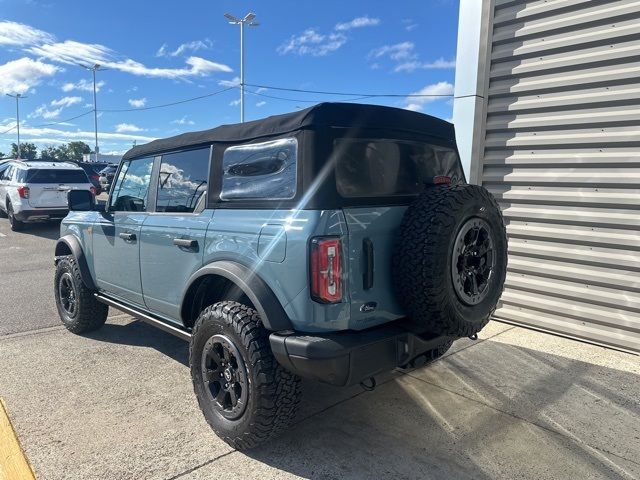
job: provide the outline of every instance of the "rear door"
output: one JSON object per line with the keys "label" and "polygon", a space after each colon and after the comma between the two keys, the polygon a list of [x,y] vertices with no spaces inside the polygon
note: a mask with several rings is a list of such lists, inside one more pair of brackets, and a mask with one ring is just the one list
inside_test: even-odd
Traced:
{"label": "rear door", "polygon": [[175,321],[180,321],[181,296],[189,278],[202,264],[206,231],[213,214],[213,210],[205,210],[205,200],[208,183],[211,151],[210,147],[162,155],[160,160],[158,179],[155,186],[155,205],[150,206],[150,212],[142,227],[140,242],[140,263],[142,286],[146,306],[152,311]]}
{"label": "rear door", "polygon": [[426,143],[391,139],[361,139],[345,138],[336,140],[336,185],[338,193],[346,203],[363,205],[343,208],[349,236],[347,256],[352,328],[361,329],[392,320],[405,315],[395,299],[392,271],[392,257],[396,242],[403,241],[396,236],[407,207],[436,175],[452,175],[450,165],[458,165],[457,153],[452,149],[430,145]]}
{"label": "rear door", "polygon": [[91,185],[83,169],[75,169],[33,168],[26,171],[26,177],[21,181],[29,186],[29,206],[36,208],[63,208],[67,207],[67,195],[70,190],[89,190]]}

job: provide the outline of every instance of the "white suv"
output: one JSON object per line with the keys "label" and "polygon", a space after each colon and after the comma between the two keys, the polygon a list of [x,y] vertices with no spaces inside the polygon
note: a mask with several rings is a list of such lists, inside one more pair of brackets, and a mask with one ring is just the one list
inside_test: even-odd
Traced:
{"label": "white suv", "polygon": [[20,161],[15,160],[9,163],[8,167],[4,165],[0,172],[0,213],[4,212],[9,218],[12,230],[16,231],[22,229],[26,222],[41,221],[60,219],[68,214],[67,193],[71,190],[90,190],[95,195],[95,188],[90,182],[84,170],[74,164],[62,162]]}

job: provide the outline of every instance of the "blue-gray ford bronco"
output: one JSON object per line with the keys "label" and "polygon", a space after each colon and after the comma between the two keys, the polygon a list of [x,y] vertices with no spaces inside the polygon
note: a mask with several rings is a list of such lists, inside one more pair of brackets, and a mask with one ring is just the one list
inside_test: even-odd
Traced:
{"label": "blue-gray ford bronco", "polygon": [[221,438],[237,449],[251,448],[282,431],[293,421],[299,402],[301,376],[340,386],[375,386],[374,375],[396,368],[413,368],[440,357],[457,338],[474,337],[488,323],[502,293],[506,270],[507,239],[501,211],[491,194],[480,186],[466,184],[455,141],[453,124],[424,114],[383,106],[325,103],[298,112],[161,139],[132,148],[123,156],[105,204],[97,206],[91,192],[69,191],[70,214],[61,223],[61,236],[55,248],[55,301],[63,324],[76,335],[102,327],[110,306],[189,341],[189,361],[195,394],[207,421]]}

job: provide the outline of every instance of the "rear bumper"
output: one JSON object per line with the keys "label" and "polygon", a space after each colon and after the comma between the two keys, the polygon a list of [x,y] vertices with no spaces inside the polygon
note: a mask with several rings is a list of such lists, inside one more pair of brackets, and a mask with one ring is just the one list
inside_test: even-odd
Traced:
{"label": "rear bumper", "polygon": [[43,209],[31,209],[21,210],[14,213],[15,218],[21,222],[42,221],[61,219],[65,217],[68,213],[68,208],[54,209],[41,208]]}
{"label": "rear bumper", "polygon": [[278,362],[286,369],[300,376],[339,386],[353,385],[373,376],[406,364],[450,339],[446,337],[427,337],[416,334],[396,325],[386,325],[361,332],[346,332],[317,335],[313,334],[309,335],[296,333],[272,333],[269,337],[272,350]]}

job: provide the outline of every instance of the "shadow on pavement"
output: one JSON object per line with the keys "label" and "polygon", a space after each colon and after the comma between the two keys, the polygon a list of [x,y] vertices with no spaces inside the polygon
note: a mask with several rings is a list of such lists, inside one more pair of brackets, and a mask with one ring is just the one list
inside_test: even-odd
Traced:
{"label": "shadow on pavement", "polygon": [[189,366],[188,353],[188,343],[180,339],[138,320],[133,321],[124,325],[107,322],[103,327],[96,331],[85,335],[89,338],[99,341],[125,345],[152,348],[172,359],[188,367]]}
{"label": "shadow on pavement", "polygon": [[[494,478],[517,475],[526,478],[635,478],[640,472],[640,465],[634,455],[640,448],[637,431],[640,426],[640,379],[637,374],[495,341],[486,341],[480,346],[466,349],[408,374],[382,376],[375,392],[364,392],[358,387],[338,388],[303,380],[303,407],[296,424],[282,436],[255,450],[236,454],[269,467],[307,478]],[[186,343],[139,321],[124,325],[108,324],[90,337],[100,341],[153,348],[184,365],[188,364]],[[204,463],[199,471],[224,468],[221,464],[236,456]]]}
{"label": "shadow on pavement", "polygon": [[52,221],[54,222],[30,223],[26,224],[23,230],[19,232],[10,232],[14,235],[30,235],[44,238],[52,240],[57,240],[60,235],[60,221]]}

